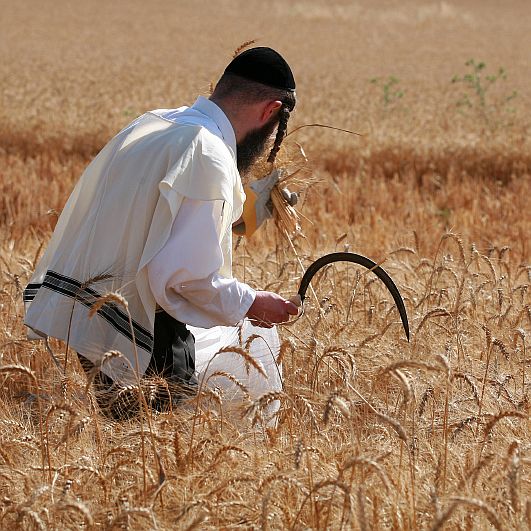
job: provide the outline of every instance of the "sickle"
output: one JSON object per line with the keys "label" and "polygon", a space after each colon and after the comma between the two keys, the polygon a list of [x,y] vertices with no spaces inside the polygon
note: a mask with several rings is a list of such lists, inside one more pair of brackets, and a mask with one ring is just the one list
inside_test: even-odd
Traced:
{"label": "sickle", "polygon": [[352,262],[363,266],[372,271],[376,276],[382,280],[390,292],[398,309],[405,332],[406,336],[409,342],[409,327],[406,309],[404,302],[397,287],[389,275],[376,263],[368,258],[358,254],[347,252],[336,252],[323,256],[311,264],[303,275],[298,292],[302,304],[305,298],[307,289],[314,275],[323,267],[331,263],[342,261]]}

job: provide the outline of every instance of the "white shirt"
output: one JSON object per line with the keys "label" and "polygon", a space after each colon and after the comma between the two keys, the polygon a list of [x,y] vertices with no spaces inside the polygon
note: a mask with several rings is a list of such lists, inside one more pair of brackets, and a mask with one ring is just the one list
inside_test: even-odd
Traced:
{"label": "white shirt", "polygon": [[[255,298],[255,291],[247,285],[234,279],[221,276],[218,272],[223,266],[221,223],[224,201],[204,201],[184,198],[171,230],[171,234],[165,245],[147,266],[150,289],[158,305],[174,318],[189,325],[205,328],[221,325],[233,325],[243,319]],[[235,158],[236,150],[236,141],[232,125],[221,109],[211,101],[200,97],[191,108],[153,111],[166,120],[201,125],[220,138],[227,144]]]}

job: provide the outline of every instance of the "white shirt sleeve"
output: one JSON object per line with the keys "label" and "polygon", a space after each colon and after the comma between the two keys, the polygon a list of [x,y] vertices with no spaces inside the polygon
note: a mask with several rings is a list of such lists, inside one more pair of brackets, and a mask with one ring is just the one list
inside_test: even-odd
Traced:
{"label": "white shirt sleeve", "polygon": [[186,324],[204,328],[208,328],[218,325],[233,325],[243,319],[255,298],[255,291],[247,285],[234,279],[220,276],[218,272],[223,263],[223,254],[220,246],[222,213],[224,205],[224,201],[203,201],[184,198],[176,217],[168,241],[147,266],[150,288],[158,305],[174,318]]}

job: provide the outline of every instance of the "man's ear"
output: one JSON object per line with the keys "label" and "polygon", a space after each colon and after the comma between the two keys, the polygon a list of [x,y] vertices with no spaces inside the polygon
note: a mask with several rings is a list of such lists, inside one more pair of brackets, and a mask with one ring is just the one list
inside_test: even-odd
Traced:
{"label": "man's ear", "polygon": [[282,102],[278,100],[272,100],[267,102],[263,108],[263,111],[261,116],[261,120],[263,124],[269,121],[274,114],[278,112],[282,105]]}

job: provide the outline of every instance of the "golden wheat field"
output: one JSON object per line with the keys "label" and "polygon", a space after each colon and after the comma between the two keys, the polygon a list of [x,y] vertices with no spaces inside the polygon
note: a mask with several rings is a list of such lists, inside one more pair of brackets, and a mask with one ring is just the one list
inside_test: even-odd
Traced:
{"label": "golden wheat field", "polygon": [[[529,296],[531,280],[531,7],[528,0],[400,1],[249,0],[125,2],[0,0],[0,528],[5,529],[460,529],[531,529],[531,305]],[[303,233],[287,241],[272,225],[240,244],[234,254],[236,276],[254,286],[290,296],[296,293],[303,268],[327,252],[351,250],[380,262],[398,284],[408,310],[412,341],[406,341],[392,298],[375,276],[358,267],[339,263],[317,274],[302,317],[280,330],[284,391],[231,407],[216,389],[205,389],[188,407],[115,424],[98,412],[80,366],[58,341],[49,342],[67,372],[58,371],[44,345],[24,338],[22,293],[74,183],[90,160],[121,127],[146,110],[189,104],[209,90],[239,45],[251,39],[281,51],[291,64],[297,81],[298,104],[288,128],[317,123],[362,133],[362,137],[320,127],[305,127],[287,138],[279,159],[296,176]],[[275,425],[263,420],[268,403],[281,401]]]}

